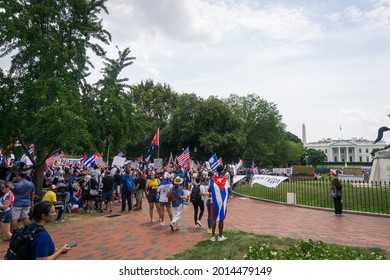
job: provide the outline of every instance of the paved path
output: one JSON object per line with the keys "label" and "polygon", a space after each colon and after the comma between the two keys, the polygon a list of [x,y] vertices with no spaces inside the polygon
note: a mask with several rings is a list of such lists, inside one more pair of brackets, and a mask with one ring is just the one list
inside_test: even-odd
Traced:
{"label": "paved path", "polygon": [[[181,230],[172,233],[169,226],[160,227],[158,222],[150,224],[146,198],[143,210],[122,214],[116,217],[110,218],[104,215],[81,221],[75,221],[59,224],[50,229],[50,233],[57,245],[76,240],[80,243],[69,254],[63,255],[60,259],[77,260],[160,260],[191,247],[199,241],[208,239],[210,236],[205,229],[207,212],[202,220],[204,226],[201,230],[194,228],[192,206],[185,207],[181,223]],[[301,239],[321,240],[326,242],[365,247],[377,247],[390,250],[390,218],[345,213],[342,217],[336,217],[332,212],[277,204],[236,197],[229,201],[227,218],[225,224],[225,230],[239,230],[256,233]],[[0,252],[4,252],[8,244],[0,241]],[[119,206],[115,203],[115,211],[119,212]],[[179,245],[172,246],[172,242]]]}

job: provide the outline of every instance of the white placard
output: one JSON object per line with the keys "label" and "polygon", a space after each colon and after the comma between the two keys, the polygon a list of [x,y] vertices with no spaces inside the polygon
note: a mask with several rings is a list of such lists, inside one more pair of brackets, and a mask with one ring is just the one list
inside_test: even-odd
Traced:
{"label": "white placard", "polygon": [[95,164],[98,166],[105,166],[106,164],[103,159],[102,157],[99,157],[95,159]]}
{"label": "white placard", "polygon": [[112,163],[112,166],[116,166],[121,167],[125,164],[126,159],[125,157],[115,156]]}
{"label": "white placard", "polygon": [[158,170],[162,168],[163,166],[162,159],[160,158],[155,158],[154,161],[154,168]]}

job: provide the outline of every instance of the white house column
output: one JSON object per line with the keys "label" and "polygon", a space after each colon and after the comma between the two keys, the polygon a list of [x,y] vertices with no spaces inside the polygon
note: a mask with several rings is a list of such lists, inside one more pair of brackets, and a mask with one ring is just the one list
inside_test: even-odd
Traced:
{"label": "white house column", "polygon": [[342,148],[338,147],[338,162],[342,162],[341,159],[341,149]]}
{"label": "white house column", "polygon": [[328,159],[329,162],[333,162],[333,150],[332,146],[329,146],[330,154],[329,158]]}
{"label": "white house column", "polygon": [[346,147],[346,158],[345,162],[348,162],[349,158],[349,147]]}

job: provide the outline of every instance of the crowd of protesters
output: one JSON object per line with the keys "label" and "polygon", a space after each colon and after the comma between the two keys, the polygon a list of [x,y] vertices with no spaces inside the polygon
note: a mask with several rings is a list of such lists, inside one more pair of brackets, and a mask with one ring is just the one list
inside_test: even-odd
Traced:
{"label": "crowd of protesters", "polygon": [[[161,227],[168,225],[172,231],[180,230],[179,222],[185,205],[193,204],[194,228],[202,228],[202,218],[206,215],[205,210],[207,210],[207,231],[214,236],[211,240],[215,240],[214,234],[217,221],[224,220],[219,215],[220,210],[213,208],[212,198],[213,194],[209,184],[213,175],[224,176],[229,184],[226,185],[226,192],[227,196],[222,207],[226,207],[227,198],[231,195],[230,183],[233,176],[230,168],[222,169],[217,173],[202,166],[191,169],[187,172],[179,167],[169,169],[165,167],[160,170],[156,170],[152,167],[140,168],[116,167],[105,167],[94,165],[87,167],[77,164],[56,163],[45,169],[41,196],[36,196],[36,188],[33,182],[34,172],[32,168],[27,167],[23,164],[9,166],[4,163],[0,165],[0,176],[1,190],[0,211],[2,235],[4,242],[10,240],[13,231],[21,221],[25,225],[29,225],[32,216],[34,205],[40,201],[46,201],[52,204],[56,212],[55,222],[60,223],[64,221],[64,212],[76,212],[83,211],[87,213],[113,213],[113,203],[118,203],[121,207],[121,212],[148,211],[151,223],[158,221]],[[172,190],[176,198],[174,202],[168,201],[168,194]],[[126,187],[130,179],[134,187],[130,190]],[[223,241],[222,228],[219,233],[218,241]],[[144,207],[143,203],[145,199],[149,207]]]}

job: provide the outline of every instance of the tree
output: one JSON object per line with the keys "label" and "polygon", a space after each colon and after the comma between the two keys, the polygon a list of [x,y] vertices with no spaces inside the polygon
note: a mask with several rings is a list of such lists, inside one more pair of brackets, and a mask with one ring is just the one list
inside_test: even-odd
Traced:
{"label": "tree", "polygon": [[9,140],[17,138],[22,143],[23,149],[27,153],[29,143],[34,143],[37,151],[37,160],[31,158],[35,169],[35,181],[37,192],[41,193],[43,173],[46,160],[53,152],[91,144],[93,137],[88,130],[88,125],[85,116],[79,114],[83,108],[81,92],[89,89],[86,83],[85,79],[89,72],[89,67],[93,66],[87,55],[87,49],[99,57],[104,57],[105,53],[101,43],[108,44],[111,39],[110,33],[103,29],[102,22],[98,16],[103,11],[107,12],[104,0],[89,1],[85,0],[43,0],[39,1],[29,0],[1,0],[0,5],[0,58],[11,58],[9,70],[1,75],[2,93],[6,94],[1,100],[0,114],[3,122],[9,124],[3,131]]}
{"label": "tree", "polygon": [[130,101],[134,108],[134,114],[136,130],[138,131],[128,145],[127,149],[132,156],[138,157],[140,154],[135,154],[134,151],[138,152],[142,151],[141,154],[145,153],[149,146],[152,138],[158,127],[160,128],[161,149],[161,154],[166,156],[169,155],[169,143],[167,142],[170,137],[166,132],[165,128],[171,118],[172,113],[178,105],[178,94],[167,84],[155,83],[150,79],[143,82],[143,80],[140,84],[131,86],[130,91]]}
{"label": "tree", "polygon": [[309,149],[305,149],[304,159],[306,162],[306,163],[311,165],[314,167],[316,167],[318,165],[322,164],[327,160],[327,156],[326,155],[322,150],[318,150],[310,148]]}
{"label": "tree", "polygon": [[282,116],[280,115],[276,105],[265,100],[256,95],[252,94],[245,96],[240,96],[232,94],[230,97],[224,100],[234,113],[244,124],[242,132],[245,137],[245,143],[241,145],[242,149],[240,152],[241,158],[248,162],[253,160],[263,166],[272,166],[285,165],[286,161],[284,155],[287,147],[285,137],[285,126],[282,122]]}
{"label": "tree", "polygon": [[130,57],[130,49],[126,48],[122,51],[118,50],[118,59],[113,59],[105,58],[103,72],[103,78],[98,81],[91,90],[89,94],[85,94],[82,98],[83,107],[85,111],[84,114],[88,120],[90,133],[94,135],[94,146],[101,151],[105,150],[108,158],[110,149],[118,151],[128,144],[131,138],[133,138],[137,131],[134,124],[133,119],[134,108],[126,91],[130,86],[126,84],[129,78],[118,78],[123,69],[133,64],[134,57]]}

